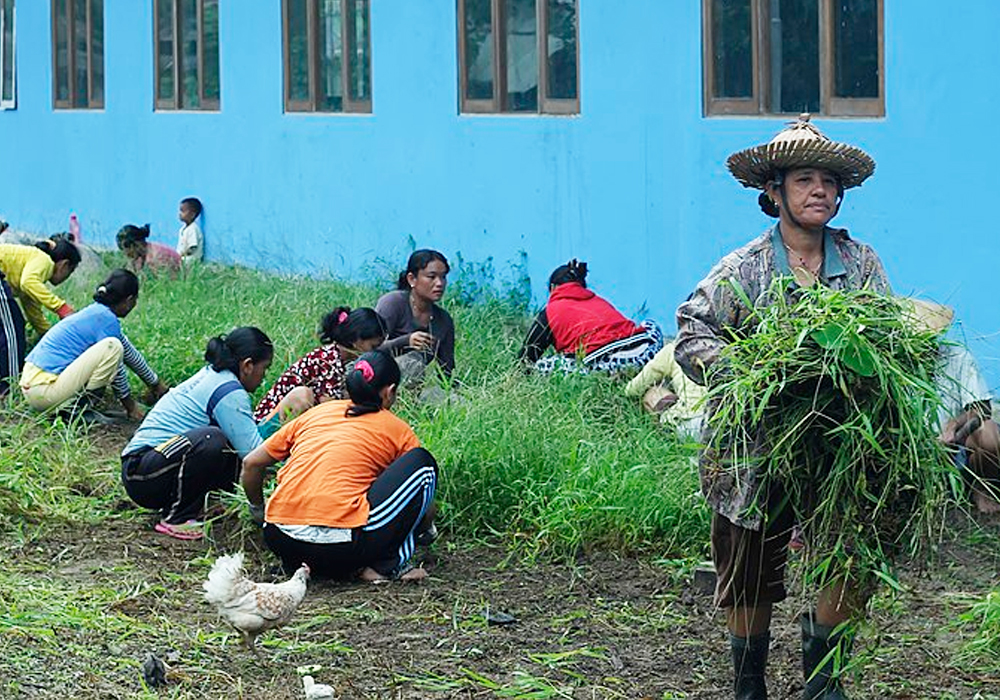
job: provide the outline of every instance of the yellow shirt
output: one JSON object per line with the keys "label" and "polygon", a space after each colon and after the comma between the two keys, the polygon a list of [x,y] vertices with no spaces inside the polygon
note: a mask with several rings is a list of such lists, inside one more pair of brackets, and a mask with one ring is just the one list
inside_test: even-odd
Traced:
{"label": "yellow shirt", "polygon": [[44,334],[51,325],[45,317],[43,307],[55,312],[64,305],[65,301],[54,294],[45,284],[52,276],[55,264],[47,253],[34,246],[5,244],[0,246],[0,269],[13,291],[20,301],[27,319],[39,334]]}

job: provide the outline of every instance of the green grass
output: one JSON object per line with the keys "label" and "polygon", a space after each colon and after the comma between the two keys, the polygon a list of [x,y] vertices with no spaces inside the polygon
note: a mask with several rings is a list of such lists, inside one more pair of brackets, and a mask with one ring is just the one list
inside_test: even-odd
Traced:
{"label": "green grass", "polygon": [[[646,552],[656,557],[690,557],[700,553],[707,539],[708,512],[698,495],[692,447],[681,444],[621,393],[621,384],[602,377],[543,377],[525,375],[517,366],[516,355],[528,318],[521,305],[524,296],[495,286],[491,266],[461,262],[458,280],[446,302],[456,321],[459,387],[442,406],[421,405],[404,394],[397,409],[439,461],[441,523],[455,541],[500,540],[525,555],[554,554],[567,557],[592,547],[622,552]],[[143,276],[139,305],[124,322],[125,332],[168,383],[178,384],[200,368],[206,340],[239,325],[258,325],[272,338],[276,358],[258,398],[289,363],[314,346],[320,317],[335,305],[372,305],[386,287],[280,276],[239,268],[205,266],[180,281]],[[35,417],[20,404],[0,412],[0,526],[19,532],[48,523],[89,521],[112,516],[115,502],[124,497],[118,482],[118,463],[113,449],[97,447],[79,428]],[[78,272],[61,290],[76,308],[82,308],[107,269]],[[116,256],[106,255],[105,266],[121,263]]]}

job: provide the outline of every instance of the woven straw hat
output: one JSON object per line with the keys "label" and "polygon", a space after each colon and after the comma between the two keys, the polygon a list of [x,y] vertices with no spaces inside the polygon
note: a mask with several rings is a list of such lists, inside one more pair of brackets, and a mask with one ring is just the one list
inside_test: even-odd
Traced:
{"label": "woven straw hat", "polygon": [[868,154],[856,147],[846,144],[832,141],[821,133],[810,121],[810,114],[802,114],[799,119],[778,133],[769,143],[742,150],[730,156],[726,163],[729,170],[738,181],[746,187],[764,190],[768,182],[774,179],[776,173],[793,168],[814,167],[830,171],[838,176],[845,190],[859,185],[874,172],[875,162]]}

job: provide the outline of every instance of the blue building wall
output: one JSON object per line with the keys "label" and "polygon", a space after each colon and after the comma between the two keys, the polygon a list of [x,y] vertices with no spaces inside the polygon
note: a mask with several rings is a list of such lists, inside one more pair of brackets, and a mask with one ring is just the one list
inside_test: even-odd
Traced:
{"label": "blue building wall", "polygon": [[[644,306],[672,332],[674,310],[719,256],[755,236],[769,223],[756,206],[754,192],[742,189],[723,168],[728,153],[770,139],[784,120],[771,118],[704,118],[701,103],[701,3],[696,0],[580,0],[582,115],[574,117],[458,115],[455,1],[378,0],[372,4],[373,115],[283,114],[280,0],[223,1],[220,10],[222,109],[217,113],[153,112],[151,1],[105,0],[106,110],[53,112],[49,2],[17,2],[18,108],[0,115],[0,154],[6,170],[0,213],[23,230],[64,230],[70,211],[78,212],[88,241],[109,246],[122,222],[153,223],[154,237],[172,243],[177,233],[176,202],[191,193],[205,201],[208,258],[284,270],[360,277],[375,258],[404,261],[408,239],[477,261],[493,255],[499,265],[525,250],[538,301],[549,269],[575,255],[591,262],[593,286],[630,314]],[[829,136],[865,147],[879,163],[874,178],[849,194],[836,222],[879,250],[897,291],[920,294],[952,305],[993,384],[1000,380],[1000,305],[996,301],[996,225],[998,144],[993,123],[1000,106],[995,30],[1000,24],[1000,2],[971,0],[942,9],[932,0],[886,1],[886,118],[817,121]]]}

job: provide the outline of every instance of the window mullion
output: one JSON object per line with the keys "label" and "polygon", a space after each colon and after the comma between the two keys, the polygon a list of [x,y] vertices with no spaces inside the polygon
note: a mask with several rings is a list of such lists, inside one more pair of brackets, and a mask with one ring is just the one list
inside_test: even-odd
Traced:
{"label": "window mullion", "polygon": [[494,43],[494,54],[496,58],[494,69],[494,81],[493,112],[502,112],[506,110],[507,94],[507,46],[506,35],[507,31],[506,16],[503,0],[492,0],[494,23],[493,39]]}
{"label": "window mullion", "polygon": [[204,75],[204,0],[196,0],[196,37],[197,41],[196,52],[196,75],[197,91],[199,98],[199,108],[205,109]]}
{"label": "window mullion", "polygon": [[340,74],[342,95],[342,105],[344,113],[356,111],[357,106],[351,94],[350,75],[351,62],[354,56],[353,36],[351,30],[348,12],[349,0],[340,0],[341,6],[341,45],[342,57]]}
{"label": "window mullion", "polygon": [[69,103],[70,108],[75,107],[76,103],[75,57],[75,43],[74,39],[75,27],[75,21],[73,3],[67,0],[66,4],[67,12],[67,27],[66,31],[67,49],[67,79]]}
{"label": "window mullion", "polygon": [[834,81],[833,36],[834,29],[833,22],[833,6],[831,0],[819,0],[818,29],[819,67],[820,108],[822,113],[827,115],[831,114],[831,99]]}
{"label": "window mullion", "polygon": [[536,0],[537,53],[539,74],[537,83],[538,89],[537,107],[540,114],[550,111],[548,95],[548,23],[547,0]]}

